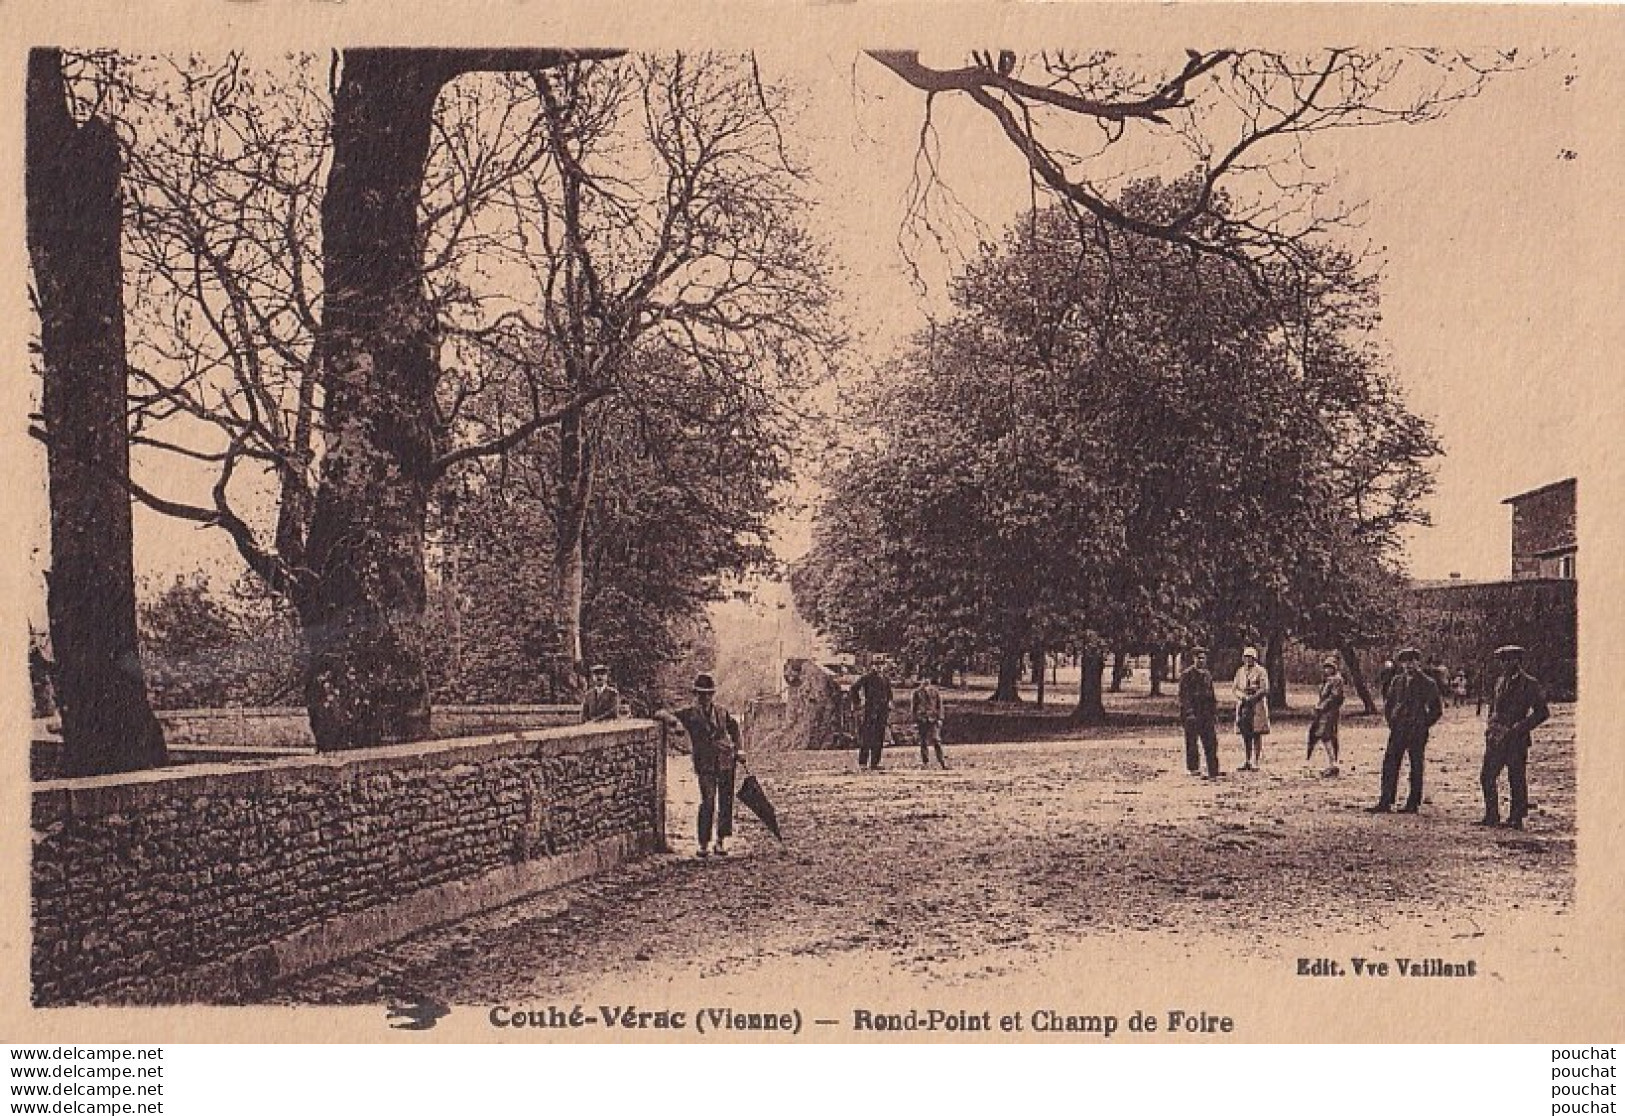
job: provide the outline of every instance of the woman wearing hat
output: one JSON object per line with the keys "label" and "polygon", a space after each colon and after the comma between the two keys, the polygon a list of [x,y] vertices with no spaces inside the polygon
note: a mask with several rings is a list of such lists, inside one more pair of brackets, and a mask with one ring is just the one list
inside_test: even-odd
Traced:
{"label": "woman wearing hat", "polygon": [[1336,657],[1327,657],[1323,662],[1323,679],[1314,715],[1314,742],[1324,747],[1328,764],[1321,774],[1328,777],[1339,775],[1339,736],[1340,710],[1345,698],[1345,686]]}
{"label": "woman wearing hat", "polygon": [[[691,740],[691,758],[701,795],[697,821],[699,858],[729,855],[725,843],[731,835],[736,770],[743,757],[740,726],[734,715],[715,702],[716,683],[712,675],[702,672],[693,683],[694,703],[671,713],[655,715],[668,723],[675,721]],[[716,837],[714,851],[711,843],[714,820]]]}
{"label": "woman wearing hat", "polygon": [[1258,663],[1258,653],[1255,647],[1249,646],[1243,650],[1243,663],[1235,676],[1234,687],[1237,700],[1236,725],[1244,743],[1245,755],[1241,770],[1256,770],[1261,766],[1262,740],[1270,731],[1268,704],[1269,679],[1266,670]]}

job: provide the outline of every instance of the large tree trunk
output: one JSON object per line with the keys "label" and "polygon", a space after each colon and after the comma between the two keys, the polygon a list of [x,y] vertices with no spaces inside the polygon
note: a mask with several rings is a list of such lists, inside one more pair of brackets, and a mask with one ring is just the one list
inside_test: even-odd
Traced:
{"label": "large tree trunk", "polygon": [[324,357],[326,447],[307,546],[312,582],[299,601],[307,646],[306,697],[318,749],[328,751],[419,739],[428,734],[430,710],[425,658],[424,525],[437,448],[433,401],[436,380],[435,321],[423,289],[418,214],[434,104],[447,73],[412,52],[347,50],[334,102],[332,163],[322,210],[325,298],[318,348]]}
{"label": "large tree trunk", "polygon": [[591,464],[584,440],[580,416],[568,415],[561,423],[558,479],[556,493],[556,542],[553,566],[554,583],[553,587],[559,643],[554,680],[556,697],[573,698],[579,696],[583,674],[583,623],[585,572],[584,545],[591,488]]}
{"label": "large tree trunk", "polygon": [[1150,683],[1150,692],[1152,696],[1161,696],[1165,673],[1167,673],[1169,656],[1165,649],[1158,648],[1151,651],[1150,668],[1151,672]]}
{"label": "large tree trunk", "polygon": [[1086,647],[1080,655],[1080,687],[1078,703],[1073,714],[1073,720],[1081,724],[1101,724],[1107,719],[1103,698],[1103,689],[1105,670],[1105,660],[1103,654],[1097,649]]}
{"label": "large tree trunk", "polygon": [[1110,687],[1110,691],[1114,693],[1121,692],[1124,679],[1127,673],[1127,653],[1123,651],[1118,651],[1113,654]]}
{"label": "large tree trunk", "polygon": [[1372,695],[1362,673],[1358,659],[1352,647],[1345,645],[1340,648],[1340,656],[1367,714],[1375,713],[1377,708]]}
{"label": "large tree trunk", "polygon": [[1271,631],[1266,647],[1265,669],[1269,679],[1268,707],[1271,711],[1288,708],[1287,685],[1284,657],[1285,633],[1279,630]]}
{"label": "large tree trunk", "polygon": [[46,443],[51,527],[51,559],[47,606],[55,664],[54,681],[62,719],[63,775],[106,774],[162,766],[167,758],[162,731],[148,704],[137,641],[130,498],[125,329],[122,300],[120,158],[116,137],[105,121],[93,118],[78,126],[69,111],[59,49],[34,49],[29,56],[26,99],[26,235],[39,307],[43,372],[42,417]]}
{"label": "large tree trunk", "polygon": [[1022,667],[1025,656],[1022,650],[1018,647],[1001,649],[999,657],[998,675],[995,691],[989,700],[993,702],[1020,702],[1019,685],[1023,673]]}

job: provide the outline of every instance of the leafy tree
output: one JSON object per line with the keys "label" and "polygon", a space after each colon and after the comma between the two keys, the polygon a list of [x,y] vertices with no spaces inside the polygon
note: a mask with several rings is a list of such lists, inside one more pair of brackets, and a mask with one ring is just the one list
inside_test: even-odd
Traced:
{"label": "leafy tree", "polygon": [[289,704],[300,690],[297,662],[299,635],[296,619],[287,604],[265,590],[255,577],[246,574],[221,592],[200,572],[177,576],[160,590],[146,592],[139,608],[141,646],[155,702],[160,708],[216,708]]}
{"label": "leafy tree", "polygon": [[[1373,290],[1347,259],[1321,246],[1314,274],[1340,277],[1308,291],[1285,280],[1258,285],[1221,257],[1052,209],[1033,213],[970,265],[955,286],[957,316],[906,352],[874,446],[858,451],[840,476],[797,586],[812,615],[839,637],[889,649],[930,642],[918,629],[956,630],[1001,653],[999,698],[1014,698],[1014,667],[1023,647],[1070,645],[1084,654],[1086,679],[1077,715],[1098,717],[1101,645],[1158,648],[1191,639],[1249,639],[1303,627],[1334,641],[1355,638],[1371,604],[1359,595],[1391,561],[1395,526],[1414,519],[1433,444],[1425,423],[1405,413],[1373,349],[1357,344],[1374,319]],[[1131,184],[1113,204],[1148,221],[1181,209],[1192,182]],[[1369,574],[1361,580],[1340,581],[1343,568]]]}

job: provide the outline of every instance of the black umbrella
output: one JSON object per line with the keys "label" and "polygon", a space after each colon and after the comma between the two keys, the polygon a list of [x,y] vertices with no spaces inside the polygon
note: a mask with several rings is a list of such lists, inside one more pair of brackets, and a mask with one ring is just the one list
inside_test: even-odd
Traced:
{"label": "black umbrella", "polygon": [[746,776],[735,792],[736,799],[748,808],[766,827],[782,843],[783,839],[775,808],[768,799],[759,781],[754,775],[747,772]]}
{"label": "black umbrella", "polygon": [[1309,728],[1307,745],[1306,760],[1313,758],[1319,738],[1320,718],[1317,714],[1312,721]]}

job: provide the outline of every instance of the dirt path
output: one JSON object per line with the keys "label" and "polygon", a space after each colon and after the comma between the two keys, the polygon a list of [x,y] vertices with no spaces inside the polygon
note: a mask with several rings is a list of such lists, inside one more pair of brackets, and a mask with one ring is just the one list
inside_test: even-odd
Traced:
{"label": "dirt path", "polygon": [[[1362,809],[1374,800],[1383,737],[1369,719],[1345,727],[1344,776],[1323,780],[1305,762],[1300,728],[1290,725],[1268,746],[1265,769],[1209,783],[1184,774],[1182,742],[1166,730],[1118,738],[950,748],[950,771],[919,770],[917,753],[892,752],[884,772],[858,774],[847,754],[811,753],[759,757],[756,770],[780,808],[790,841],[780,848],[748,817],[728,861],[692,859],[692,779],[674,759],[670,833],[680,855],[660,856],[364,955],[291,983],[272,997],[277,1002],[376,1004],[405,994],[461,1005],[568,999],[610,987],[645,990],[705,984],[717,990],[807,979],[858,988],[876,972],[932,989],[972,988],[987,980],[1039,983],[1085,956],[1097,963],[1127,940],[1159,954],[1222,960],[1273,956],[1306,939],[1375,941],[1417,935],[1435,942],[1492,942],[1509,911],[1540,918],[1558,944],[1574,892],[1573,707],[1561,707],[1539,733],[1530,771],[1534,809],[1527,832],[1477,830],[1479,724],[1468,711],[1451,711],[1429,745],[1429,800],[1418,816],[1371,816]],[[1233,735],[1221,738],[1222,763],[1233,769],[1239,748]]]}

